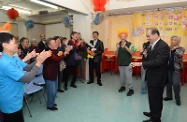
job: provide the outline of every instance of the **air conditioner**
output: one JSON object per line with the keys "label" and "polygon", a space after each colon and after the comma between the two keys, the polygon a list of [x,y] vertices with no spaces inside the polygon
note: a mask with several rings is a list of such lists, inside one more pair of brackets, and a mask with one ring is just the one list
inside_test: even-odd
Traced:
{"label": "air conditioner", "polygon": [[62,15],[58,16],[57,15],[53,16],[49,16],[42,18],[42,24],[50,24],[63,23],[64,22],[63,17]]}

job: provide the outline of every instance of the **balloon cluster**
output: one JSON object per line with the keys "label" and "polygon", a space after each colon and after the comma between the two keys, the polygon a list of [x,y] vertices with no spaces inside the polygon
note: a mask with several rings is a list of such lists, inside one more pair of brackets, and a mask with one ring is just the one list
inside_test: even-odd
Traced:
{"label": "balloon cluster", "polygon": [[104,11],[102,12],[106,11],[105,6],[107,2],[107,0],[91,0],[93,1],[94,9],[95,12],[100,11]]}

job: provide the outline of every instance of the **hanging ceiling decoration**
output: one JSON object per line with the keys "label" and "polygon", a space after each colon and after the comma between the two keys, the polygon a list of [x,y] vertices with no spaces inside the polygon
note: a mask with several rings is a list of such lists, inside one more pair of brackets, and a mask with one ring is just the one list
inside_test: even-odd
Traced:
{"label": "hanging ceiling decoration", "polygon": [[19,12],[13,8],[12,8],[8,10],[7,13],[8,17],[11,19],[15,19],[19,16]]}
{"label": "hanging ceiling decoration", "polygon": [[106,11],[105,6],[107,2],[107,0],[92,0],[94,6],[94,10],[95,12],[100,11],[105,12]]}

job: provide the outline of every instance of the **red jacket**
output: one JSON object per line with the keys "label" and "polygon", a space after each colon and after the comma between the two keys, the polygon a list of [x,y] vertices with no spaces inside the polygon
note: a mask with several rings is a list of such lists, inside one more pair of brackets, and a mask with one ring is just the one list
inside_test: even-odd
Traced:
{"label": "red jacket", "polygon": [[57,79],[59,68],[59,63],[63,58],[63,56],[57,56],[58,51],[56,50],[51,50],[52,52],[51,58],[50,56],[49,58],[45,60],[43,68],[43,76],[45,80],[53,80],[53,81]]}

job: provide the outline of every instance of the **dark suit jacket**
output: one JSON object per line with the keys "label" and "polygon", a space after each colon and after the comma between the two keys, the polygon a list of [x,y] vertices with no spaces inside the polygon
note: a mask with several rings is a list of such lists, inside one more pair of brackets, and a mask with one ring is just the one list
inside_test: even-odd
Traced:
{"label": "dark suit jacket", "polygon": [[160,39],[156,44],[154,47],[154,49],[148,51],[148,55],[146,59],[147,60],[143,60],[142,64],[144,68],[145,70],[146,68],[146,77],[147,85],[153,87],[164,87],[166,83],[167,79],[167,66],[169,57],[169,53],[170,51],[169,47],[164,41]]}
{"label": "dark suit jacket", "polygon": [[46,50],[46,45],[41,41],[38,43],[38,47],[41,53],[45,48]]}
{"label": "dark suit jacket", "polygon": [[[102,41],[98,39],[96,44],[94,48],[96,48],[96,51],[94,51],[95,55],[94,58],[94,62],[100,63],[102,60],[102,54],[104,51],[104,46]],[[93,44],[94,42],[94,40],[91,40],[90,43]]]}

